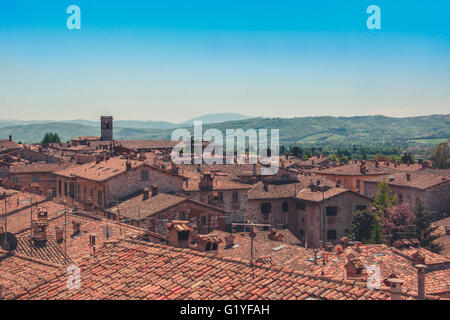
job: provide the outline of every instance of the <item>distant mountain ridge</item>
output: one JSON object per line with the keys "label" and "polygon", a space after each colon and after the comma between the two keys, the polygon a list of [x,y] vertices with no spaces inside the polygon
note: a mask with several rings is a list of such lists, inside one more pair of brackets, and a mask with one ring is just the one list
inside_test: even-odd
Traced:
{"label": "distant mountain ridge", "polygon": [[[166,121],[138,120],[114,120],[115,127],[142,129],[172,129],[180,127],[187,127],[193,125],[194,120],[201,120],[205,124],[219,123],[229,121],[242,120],[252,118],[248,116],[236,113],[218,113],[214,114],[208,114],[179,123],[174,123]],[[50,123],[65,123],[78,124],[86,126],[99,127],[99,120],[97,121],[80,119],[68,120],[24,120],[8,119],[6,120],[0,120],[0,128],[22,125]]]}
{"label": "distant mountain ridge", "polygon": [[[334,117],[327,116],[319,117],[285,118],[254,118],[203,125],[203,130],[210,128],[216,128],[225,133],[225,129],[236,129],[241,128],[245,130],[250,128],[259,129],[280,129],[280,144],[319,145],[361,145],[368,144],[395,145],[408,143],[415,140],[426,143],[450,138],[450,114],[399,118],[394,118],[380,115],[374,116]],[[97,125],[87,125],[76,123],[79,119],[67,122],[36,123],[4,127],[0,127],[0,139],[6,139],[10,133],[16,142],[36,143],[40,141],[46,132],[56,132],[64,142],[79,135],[100,135],[99,122],[92,121]],[[176,125],[172,128],[121,127],[117,123],[121,121],[115,121],[114,136],[116,140],[131,139],[170,139],[173,129],[182,125]],[[187,127],[191,132],[193,127]]]}

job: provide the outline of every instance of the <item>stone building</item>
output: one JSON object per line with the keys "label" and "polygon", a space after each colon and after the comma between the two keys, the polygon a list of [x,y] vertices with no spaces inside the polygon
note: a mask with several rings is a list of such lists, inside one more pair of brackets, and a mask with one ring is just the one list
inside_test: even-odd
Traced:
{"label": "stone building", "polygon": [[251,186],[227,179],[228,178],[222,178],[217,174],[209,172],[202,172],[199,176],[199,178],[195,177],[187,180],[183,187],[184,194],[188,195],[195,200],[213,205],[231,212],[231,213],[227,218],[227,223],[234,222],[242,222],[247,214],[248,212],[248,199],[247,194]]}
{"label": "stone building", "polygon": [[308,247],[317,248],[327,242],[333,245],[337,243],[341,237],[345,236],[348,229],[351,225],[354,214],[359,210],[364,209],[371,205],[371,200],[365,196],[351,190],[340,188],[325,186],[310,185],[298,192],[295,198],[296,202],[296,215],[291,215],[288,224],[290,230]]}
{"label": "stone building", "polygon": [[334,182],[338,186],[347,188],[359,193],[364,194],[364,181],[378,177],[398,172],[399,171],[391,167],[382,167],[377,164],[374,164],[367,161],[361,161],[358,163],[353,163],[346,165],[319,170],[313,170],[314,175],[324,178]]}
{"label": "stone building", "polygon": [[302,183],[294,183],[278,185],[279,184],[271,184],[266,180],[252,185],[248,195],[248,212],[247,219],[254,223],[265,224],[269,224],[277,228],[286,228],[288,223],[289,217],[296,214],[295,194],[302,189]]}
{"label": "stone building", "polygon": [[424,205],[428,212],[438,217],[444,217],[450,215],[450,176],[446,172],[439,170],[418,170],[420,171],[398,173],[372,179],[365,181],[364,184],[365,195],[371,198],[374,198],[378,189],[378,182],[383,181],[387,182],[395,196],[396,195],[398,204],[407,201],[414,207],[420,201]]}
{"label": "stone building", "polygon": [[57,195],[65,198],[69,203],[78,204],[87,210],[91,210],[95,211],[118,202],[122,199],[135,193],[140,192],[145,187],[149,188],[156,183],[162,192],[182,192],[184,178],[174,172],[157,167],[139,160],[131,160],[120,157],[116,157],[100,161],[92,162],[55,172],[57,179]]}
{"label": "stone building", "polygon": [[224,229],[226,217],[231,213],[229,211],[201,202],[194,200],[182,195],[176,195],[158,192],[158,185],[154,184],[150,189],[145,188],[141,194],[133,197],[113,207],[104,210],[105,216],[109,219],[116,220],[120,219],[128,224],[143,228],[160,234],[165,235],[165,223],[175,220],[189,221],[191,227],[195,227],[196,231],[201,234],[210,232],[217,229]]}

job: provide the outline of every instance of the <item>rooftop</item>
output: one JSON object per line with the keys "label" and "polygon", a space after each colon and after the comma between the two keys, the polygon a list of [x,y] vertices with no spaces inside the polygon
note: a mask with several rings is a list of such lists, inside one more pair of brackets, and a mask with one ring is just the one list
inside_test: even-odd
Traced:
{"label": "rooftop", "polygon": [[[380,290],[368,290],[365,285],[348,280],[339,280],[332,277],[320,276],[280,267],[260,266],[251,267],[247,261],[237,258],[230,258],[197,252],[189,249],[180,249],[158,244],[141,242],[133,240],[124,240],[105,248],[94,257],[90,257],[78,264],[81,271],[81,289],[67,290],[66,283],[69,275],[63,270],[58,274],[49,276],[44,284],[36,285],[31,283],[24,294],[20,295],[19,299],[193,299],[301,299],[314,298],[335,300],[356,299],[354,300],[390,299],[390,294],[384,287]],[[405,299],[414,299],[410,295]]]}

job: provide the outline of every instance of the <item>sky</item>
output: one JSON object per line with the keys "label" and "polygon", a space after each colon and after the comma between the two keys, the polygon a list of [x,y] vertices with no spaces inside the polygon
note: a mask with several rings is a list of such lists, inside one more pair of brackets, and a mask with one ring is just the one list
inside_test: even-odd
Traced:
{"label": "sky", "polygon": [[[107,113],[118,120],[156,120],[180,122],[203,114],[233,112],[262,117],[295,117],[325,115],[342,116],[381,114],[398,117],[450,113],[450,2],[446,0],[421,1],[337,0],[306,1],[268,0],[252,1],[248,0],[94,1],[48,1],[0,0],[0,119],[49,120],[87,119],[94,120]],[[81,29],[68,30],[66,21],[70,15],[65,11],[69,5],[78,5],[81,11]],[[368,30],[366,22],[370,15],[366,12],[368,5],[378,5],[381,12],[381,29]]]}

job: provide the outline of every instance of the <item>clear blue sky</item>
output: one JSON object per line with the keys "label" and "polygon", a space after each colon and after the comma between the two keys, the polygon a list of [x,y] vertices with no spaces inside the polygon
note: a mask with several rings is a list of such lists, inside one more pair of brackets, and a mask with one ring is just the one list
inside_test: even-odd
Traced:
{"label": "clear blue sky", "polygon": [[[40,1],[0,0],[0,118],[33,119],[95,119],[106,110],[118,119],[163,120],[177,122],[207,113],[238,112],[253,116],[282,117],[322,115],[355,115],[380,114],[403,116],[450,112],[450,2],[446,0],[420,1],[404,0],[374,1],[338,0],[306,1],[263,0],[255,1],[236,0],[142,1],[133,0],[121,1]],[[68,30],[66,26],[66,7],[76,3],[81,9],[81,30]],[[381,9],[381,30],[369,30],[366,26],[366,7],[376,3]]]}

